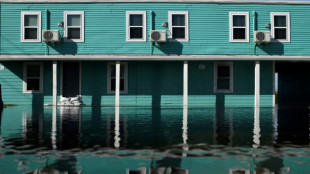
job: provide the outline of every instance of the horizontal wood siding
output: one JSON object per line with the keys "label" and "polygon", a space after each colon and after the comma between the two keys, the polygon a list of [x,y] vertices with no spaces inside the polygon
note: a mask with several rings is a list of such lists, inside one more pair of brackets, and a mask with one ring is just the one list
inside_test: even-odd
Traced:
{"label": "horizontal wood siding", "polygon": [[[160,62],[156,61],[152,62],[133,61],[128,63],[128,94],[120,94],[120,102],[121,106],[138,106],[167,107],[182,106],[183,102],[183,62]],[[248,106],[252,107],[254,104],[254,61],[233,61],[234,71],[234,92],[225,94],[221,93],[214,93],[213,89],[214,81],[214,61],[190,61],[189,63],[188,100],[189,107],[213,107],[217,105],[222,106]],[[2,93],[4,104],[37,104],[39,105],[52,103],[52,61],[45,61],[43,65],[44,72],[43,85],[43,94],[23,94],[23,62],[0,62],[5,67],[0,72],[0,82],[2,86]],[[83,61],[81,64],[81,87],[82,101],[88,106],[113,106],[115,101],[115,95],[107,93],[107,62],[99,61]],[[261,63],[261,106],[272,106],[272,61]],[[60,95],[60,68],[61,62],[58,62],[58,95]],[[199,69],[199,65],[205,65],[205,69]]]}
{"label": "horizontal wood siding", "polygon": [[[308,14],[310,10],[310,5],[261,4],[219,4],[197,3],[55,3],[51,4],[45,3],[42,4],[2,3],[0,15],[1,21],[0,32],[0,53],[3,54],[103,54],[211,54],[219,54],[230,55],[237,54],[252,55],[256,54],[261,55],[310,55],[309,43],[310,29],[310,20],[308,20]],[[42,29],[48,28],[55,30],[59,30],[63,37],[63,28],[56,25],[63,20],[63,11],[85,11],[85,43],[67,43],[62,42],[49,47],[47,51],[45,42],[37,43],[21,43],[20,40],[21,11],[42,11]],[[189,42],[169,42],[153,47],[149,40],[150,22],[150,11],[154,12],[153,28],[157,30],[167,30],[161,24],[168,21],[168,11],[188,11],[189,17]],[[256,11],[257,15],[257,30],[269,30],[264,26],[270,22],[270,12],[290,12],[291,22],[291,43],[272,43],[255,48],[253,41],[253,24],[252,11]],[[249,12],[250,24],[250,43],[229,43],[229,11],[238,11]],[[126,42],[126,11],[146,11],[147,15],[147,42]],[[45,10],[49,11],[47,23],[45,19]]]}
{"label": "horizontal wood siding", "polygon": [[[43,94],[37,94],[23,93],[23,62],[10,62],[0,62],[0,66],[4,66],[4,70],[0,70],[0,82],[2,86],[2,96],[4,104],[15,104],[19,105],[30,104],[40,105],[52,103],[52,62],[43,62]],[[59,78],[61,76],[58,74]],[[59,90],[61,88],[58,88],[58,92]]]}
{"label": "horizontal wood siding", "polygon": [[[128,94],[120,94],[120,102],[122,106],[140,106],[167,107],[182,106],[183,102],[183,62],[142,62],[136,61],[134,62],[128,62],[128,74],[129,78],[128,87]],[[234,68],[234,92],[226,94],[220,93],[214,93],[213,89],[214,81],[214,61],[194,61],[189,63],[189,90],[188,103],[190,107],[202,107],[200,106],[212,107],[219,105],[236,107],[249,106],[254,106],[254,61],[237,61],[233,62]],[[98,105],[113,106],[115,99],[114,94],[107,94],[107,81],[106,77],[107,71],[107,62],[87,62],[82,62],[82,94],[83,102],[88,105]],[[272,61],[268,61],[261,63],[261,106],[272,106]],[[199,69],[199,65],[205,65],[205,70]]]}

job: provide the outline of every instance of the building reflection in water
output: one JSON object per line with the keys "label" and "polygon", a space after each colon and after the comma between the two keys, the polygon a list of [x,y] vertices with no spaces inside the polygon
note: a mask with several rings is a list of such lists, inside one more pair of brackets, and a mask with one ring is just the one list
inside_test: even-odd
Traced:
{"label": "building reflection in water", "polygon": [[[225,106],[223,105],[217,105],[215,109],[215,113],[213,123],[214,134],[213,137],[213,143],[216,144],[232,146],[233,144],[233,137],[234,133],[233,124],[233,109],[231,108],[225,109]],[[227,110],[228,114],[226,114],[226,110]]]}
{"label": "building reflection in water", "polygon": [[120,109],[119,107],[115,107],[115,111],[114,115],[110,114],[107,115],[107,123],[106,121],[107,128],[107,132],[106,130],[107,136],[106,141],[107,147],[113,147],[119,149],[117,148],[123,147],[127,147],[127,139],[128,135],[127,124],[127,115],[125,114],[120,114]]}
{"label": "building reflection in water", "polygon": [[[309,132],[309,109],[298,112],[308,113],[308,115],[303,114],[299,114],[300,119],[293,121],[294,114],[296,110],[291,111],[287,109],[281,110],[276,108],[271,111],[263,108],[247,109],[217,107],[214,115],[214,110],[210,109],[204,113],[211,113],[211,118],[199,115],[198,121],[202,120],[213,121],[213,144],[217,144],[231,146],[244,146],[253,147],[253,158],[256,174],[272,172],[277,173],[284,173],[290,169],[284,165],[282,151],[276,146],[280,146],[288,140],[294,144],[309,145],[309,140],[310,136]],[[57,108],[53,106],[51,122],[44,122],[44,113],[23,113],[22,120],[22,128],[23,132],[22,137],[26,144],[34,142],[39,146],[44,138],[44,126],[51,130],[48,140],[54,150],[64,150],[68,149],[79,148],[81,143],[86,143],[81,138],[82,112],[81,107],[59,107],[59,123],[57,120]],[[102,140],[106,141],[106,146],[102,144],[100,145],[118,149],[127,147],[128,129],[129,125],[134,128],[135,124],[126,120],[134,118],[126,116],[131,113],[126,111],[126,115],[119,111],[125,108],[116,107],[114,112],[106,114],[106,134],[100,129],[101,133],[105,136]],[[187,107],[183,107],[182,124],[173,120],[168,127],[164,121],[154,123],[164,129],[159,131],[165,131],[167,136],[177,135],[179,143],[182,143],[182,156],[186,157],[189,152],[189,145],[192,139],[198,138],[188,135],[196,125],[188,126],[196,115],[189,117],[191,113]],[[165,157],[152,161],[151,168],[152,172],[159,171],[172,172],[179,170],[187,171],[181,168],[182,157],[178,158]],[[271,142],[275,146],[270,149],[270,154],[263,156],[259,153],[261,148]],[[143,138],[152,134],[154,130],[149,127],[145,130],[145,134],[138,137],[137,140],[145,147],[143,143]],[[308,130],[300,136],[297,126]],[[69,155],[66,158],[74,164],[76,160],[74,156]],[[87,125],[88,134],[95,130],[91,125]],[[56,163],[47,166],[56,166],[60,170],[69,170],[63,169]],[[164,120],[167,119],[165,112],[159,116]],[[95,113],[85,112],[85,117],[90,116]],[[212,123],[211,123],[209,132],[212,134]],[[181,128],[182,125],[182,132],[173,131]],[[271,129],[266,131],[266,123]],[[178,120],[180,121],[180,114],[181,110],[179,110]],[[90,124],[85,119],[83,124]],[[92,143],[85,145],[92,148]],[[206,134],[211,138],[210,142],[212,142],[212,135]],[[149,123],[153,123],[154,115]],[[175,115],[171,115],[171,119],[175,119]],[[59,160],[59,164],[67,162]],[[143,123],[141,120],[137,119],[138,123]],[[244,127],[250,125],[250,130]],[[162,143],[162,147],[168,144]],[[57,130],[57,123],[60,128]],[[203,143],[204,140],[198,139]],[[201,128],[199,124],[197,129]],[[152,115],[144,115],[146,117]],[[47,126],[51,123],[51,127]],[[251,145],[244,143],[245,141]],[[87,132],[84,132],[86,137]],[[135,136],[133,133],[131,137]],[[304,138],[306,135],[306,142]]]}
{"label": "building reflection in water", "polygon": [[60,126],[61,138],[60,143],[61,149],[65,150],[67,149],[78,148],[80,144],[81,126],[81,107],[80,107],[61,106],[60,108],[59,106],[60,112]]}

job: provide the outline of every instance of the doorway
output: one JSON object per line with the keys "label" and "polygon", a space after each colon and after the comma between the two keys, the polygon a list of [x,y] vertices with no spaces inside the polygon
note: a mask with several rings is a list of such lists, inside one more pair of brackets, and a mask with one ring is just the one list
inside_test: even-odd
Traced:
{"label": "doorway", "polygon": [[62,97],[67,97],[65,98],[72,97],[76,97],[80,95],[80,62],[62,62]]}

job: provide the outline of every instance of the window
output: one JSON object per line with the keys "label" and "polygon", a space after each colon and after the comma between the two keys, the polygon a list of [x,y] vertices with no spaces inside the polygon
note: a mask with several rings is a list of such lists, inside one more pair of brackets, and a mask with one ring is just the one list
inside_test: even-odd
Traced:
{"label": "window", "polygon": [[29,11],[25,12],[21,12],[21,42],[41,42],[41,12],[38,12]]}
{"label": "window", "polygon": [[126,16],[126,23],[127,41],[146,41],[146,12],[144,11],[127,11]]}
{"label": "window", "polygon": [[281,42],[290,42],[290,14],[287,12],[272,12],[271,15],[271,30],[273,39],[274,39]]}
{"label": "window", "polygon": [[214,76],[215,74],[214,81],[214,92],[218,93],[219,92],[228,93],[232,93],[233,91],[233,63],[231,62],[216,62],[214,65]]}
{"label": "window", "polygon": [[71,41],[76,42],[84,42],[84,12],[82,11],[65,11],[64,14],[64,41],[69,42]]}
{"label": "window", "polygon": [[229,13],[230,17],[230,42],[249,42],[249,13],[247,12],[231,12]]}
{"label": "window", "polygon": [[188,31],[188,12],[175,11],[173,12],[169,12],[169,37],[178,41],[187,41],[189,40]]}
{"label": "window", "polygon": [[[121,63],[120,66],[120,93],[127,93],[128,89],[128,64],[126,63]],[[108,93],[115,93],[116,74],[116,64],[112,62],[110,63],[108,63],[108,84]]]}
{"label": "window", "polygon": [[43,91],[43,64],[41,63],[24,63],[23,83],[24,93],[42,93]]}

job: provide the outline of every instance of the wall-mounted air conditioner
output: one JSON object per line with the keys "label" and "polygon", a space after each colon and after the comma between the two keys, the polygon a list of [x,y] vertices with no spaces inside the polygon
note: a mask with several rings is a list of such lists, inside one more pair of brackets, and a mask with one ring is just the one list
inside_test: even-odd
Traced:
{"label": "wall-mounted air conditioner", "polygon": [[42,35],[43,41],[46,42],[58,42],[60,41],[59,32],[58,30],[43,30]]}
{"label": "wall-mounted air conditioner", "polygon": [[270,32],[271,31],[255,31],[254,34],[254,42],[257,43],[269,43],[271,41]]}
{"label": "wall-mounted air conditioner", "polygon": [[150,33],[150,41],[153,42],[166,42],[167,39],[166,32],[165,30],[151,30]]}

